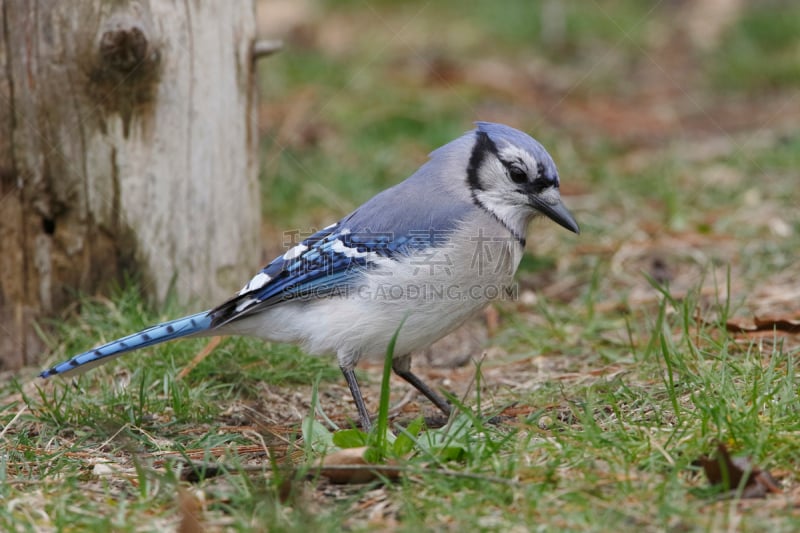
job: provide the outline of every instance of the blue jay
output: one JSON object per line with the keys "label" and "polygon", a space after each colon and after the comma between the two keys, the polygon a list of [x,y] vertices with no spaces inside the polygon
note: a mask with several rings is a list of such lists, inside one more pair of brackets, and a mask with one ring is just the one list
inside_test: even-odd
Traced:
{"label": "blue jay", "polygon": [[353,370],[361,358],[381,358],[401,323],[394,351],[393,370],[433,402],[444,414],[450,414],[450,404],[410,371],[411,355],[446,335],[494,299],[502,298],[512,286],[513,276],[522,257],[528,223],[541,214],[576,234],[580,228],[560,199],[558,174],[553,160],[543,146],[523,132],[501,124],[478,122],[475,129],[432,152],[427,162],[405,181],[380,193],[348,215],[295,245],[260,271],[231,299],[212,309],[157,325],[93,349],[43,371],[39,376],[67,375],[96,366],[124,353],[177,338],[222,335],[249,335],[272,341],[298,343],[310,354],[335,353],[353,398],[363,429],[368,430],[372,424]]}

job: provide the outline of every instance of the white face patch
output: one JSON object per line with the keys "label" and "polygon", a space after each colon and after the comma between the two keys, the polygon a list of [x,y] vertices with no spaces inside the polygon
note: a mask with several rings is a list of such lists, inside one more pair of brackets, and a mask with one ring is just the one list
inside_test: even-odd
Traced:
{"label": "white face patch", "polygon": [[480,185],[482,190],[487,192],[491,192],[495,191],[500,193],[517,187],[510,182],[507,176],[505,167],[497,157],[491,156],[483,161],[478,171]]}
{"label": "white face patch", "polygon": [[498,149],[498,156],[487,156],[478,170],[478,177],[481,188],[473,191],[474,198],[490,213],[508,228],[516,238],[520,240],[524,239],[528,223],[536,212],[530,204],[527,194],[509,178],[506,166],[502,161],[511,162],[525,167],[529,175],[536,170],[536,161],[527,151],[515,146],[505,146]]}
{"label": "white face patch", "polygon": [[549,187],[540,193],[538,196],[541,200],[549,205],[554,205],[561,201],[559,189],[555,187]]}
{"label": "white face patch", "polygon": [[253,290],[259,289],[266,285],[272,278],[263,272],[259,272],[240,290],[238,294],[244,294]]}
{"label": "white face patch", "polygon": [[303,244],[299,244],[288,250],[283,256],[283,259],[288,261],[294,259],[307,250],[308,250],[308,246]]}
{"label": "white face patch", "polygon": [[[526,232],[527,225],[535,211],[525,203],[525,198],[513,191],[494,191],[478,191],[475,196],[482,206],[508,228],[516,238],[523,239]],[[511,203],[509,199],[519,195],[518,203]]]}
{"label": "white face patch", "polygon": [[519,161],[524,165],[526,170],[529,174],[537,168],[537,162],[534,157],[532,157],[530,153],[514,145],[509,145],[499,150],[498,154],[503,161],[510,162]]}

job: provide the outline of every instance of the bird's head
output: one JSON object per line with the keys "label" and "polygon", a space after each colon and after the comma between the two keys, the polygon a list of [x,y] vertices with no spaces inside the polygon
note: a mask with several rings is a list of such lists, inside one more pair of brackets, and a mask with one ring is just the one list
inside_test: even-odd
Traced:
{"label": "bird's head", "polygon": [[544,215],[563,227],[575,233],[579,233],[579,227],[574,218],[561,201],[559,190],[559,179],[555,163],[542,145],[523,132],[501,124],[478,122],[467,171],[467,180],[474,201],[506,225],[518,238],[523,239],[527,223],[535,216]]}

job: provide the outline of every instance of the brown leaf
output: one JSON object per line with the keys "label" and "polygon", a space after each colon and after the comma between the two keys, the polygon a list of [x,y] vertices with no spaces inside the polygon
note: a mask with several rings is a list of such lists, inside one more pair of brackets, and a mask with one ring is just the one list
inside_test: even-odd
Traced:
{"label": "brown leaf", "polygon": [[723,485],[726,491],[735,491],[744,482],[742,498],[762,498],[768,493],[782,493],[776,481],[769,472],[764,471],[751,464],[750,458],[740,457],[731,457],[725,445],[719,443],[716,456],[712,459],[707,456],[703,456],[695,462],[702,467],[711,485]]}
{"label": "brown leaf", "polygon": [[356,484],[370,482],[382,476],[393,480],[399,478],[400,470],[395,464],[377,465],[368,463],[364,458],[367,447],[358,447],[339,450],[324,457],[321,463],[319,472],[334,483],[347,484]]}
{"label": "brown leaf", "polygon": [[202,509],[202,504],[196,495],[187,490],[179,489],[178,496],[178,508],[180,519],[177,529],[177,533],[201,533],[205,531],[200,516]]}
{"label": "brown leaf", "polygon": [[496,307],[492,306],[487,306],[484,311],[484,316],[486,323],[489,338],[492,337],[496,334],[500,327],[500,314]]}
{"label": "brown leaf", "polygon": [[748,319],[736,318],[730,318],[726,323],[726,331],[733,333],[748,333],[757,331],[757,327]]}
{"label": "brown leaf", "polygon": [[785,315],[771,315],[755,316],[752,321],[740,318],[735,318],[729,319],[726,323],[726,328],[729,332],[736,333],[744,333],[780,331],[790,333],[800,333],[800,315],[796,313]]}
{"label": "brown leaf", "polygon": [[755,316],[754,321],[756,328],[763,330],[777,330],[792,333],[800,333],[800,319],[796,318],[796,313],[795,316],[791,318],[784,316],[771,315],[763,316]]}

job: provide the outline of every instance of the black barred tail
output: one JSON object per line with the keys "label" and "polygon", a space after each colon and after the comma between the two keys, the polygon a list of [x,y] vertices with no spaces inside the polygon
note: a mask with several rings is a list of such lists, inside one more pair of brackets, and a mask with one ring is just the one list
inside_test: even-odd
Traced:
{"label": "black barred tail", "polygon": [[131,351],[167,341],[199,333],[210,328],[211,322],[208,311],[199,313],[154,326],[83,353],[79,354],[40,373],[40,377],[47,378],[56,375],[67,375],[89,369],[109,361],[115,357]]}

